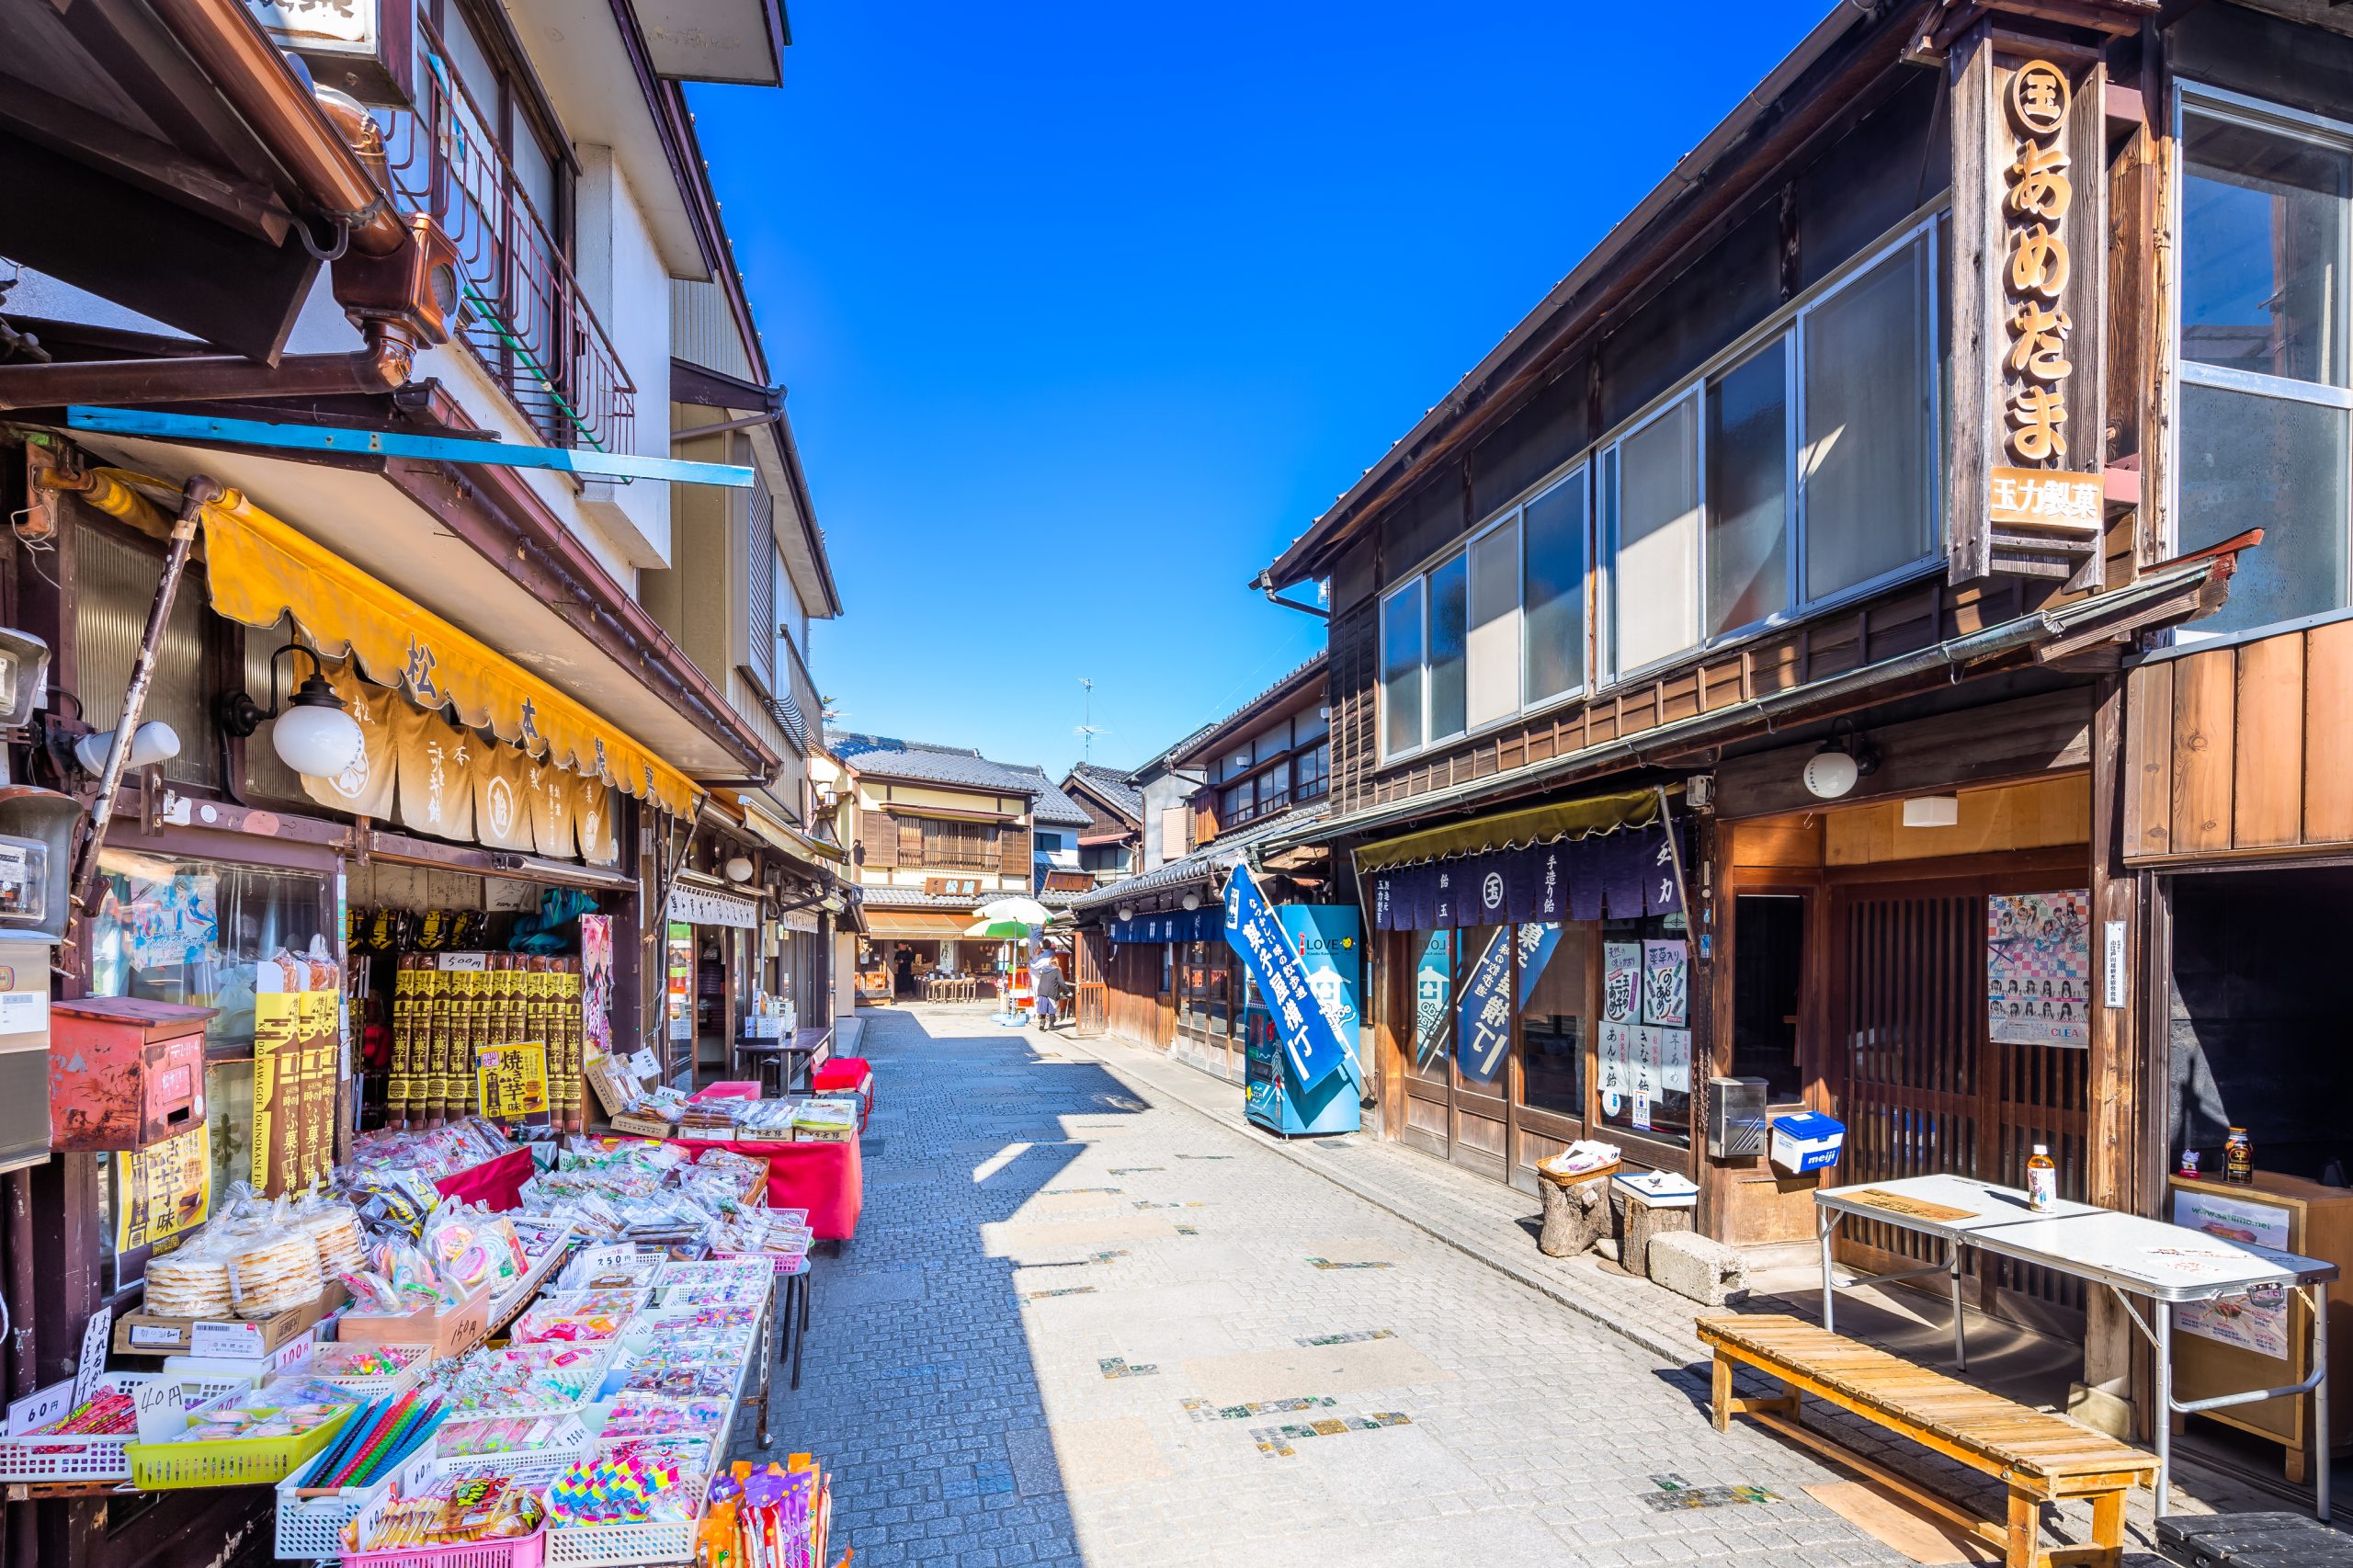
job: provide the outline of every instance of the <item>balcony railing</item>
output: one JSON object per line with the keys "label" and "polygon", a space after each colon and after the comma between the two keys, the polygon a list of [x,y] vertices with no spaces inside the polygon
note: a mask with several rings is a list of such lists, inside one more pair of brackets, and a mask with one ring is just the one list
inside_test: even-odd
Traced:
{"label": "balcony railing", "polygon": [[458,335],[540,435],[551,445],[624,452],[632,449],[634,387],[559,246],[488,127],[489,120],[450,68],[448,53],[428,18],[421,15],[416,110],[381,111],[395,204],[436,218],[458,248],[460,291]]}

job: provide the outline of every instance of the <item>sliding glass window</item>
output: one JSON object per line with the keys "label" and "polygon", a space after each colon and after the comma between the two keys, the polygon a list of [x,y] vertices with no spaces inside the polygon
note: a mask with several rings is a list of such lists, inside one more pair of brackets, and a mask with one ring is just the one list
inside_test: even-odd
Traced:
{"label": "sliding glass window", "polygon": [[2242,555],[2227,605],[2192,628],[2192,635],[2242,630],[2338,608],[2353,601],[2348,568],[2348,473],[2347,309],[2348,191],[2353,189],[2353,129],[2186,85],[2180,119],[2182,154],[2177,549],[2191,551],[2261,525],[2264,547]]}

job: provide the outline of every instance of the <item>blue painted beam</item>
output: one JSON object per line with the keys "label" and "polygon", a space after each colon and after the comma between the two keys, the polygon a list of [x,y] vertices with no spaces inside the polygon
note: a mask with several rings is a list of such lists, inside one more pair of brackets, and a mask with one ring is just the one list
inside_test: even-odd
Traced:
{"label": "blue painted beam", "polygon": [[285,450],[352,453],[561,472],[586,478],[651,480],[741,489],[753,487],[753,468],[584,449],[514,445],[498,441],[76,405],[66,409],[66,425],[75,430],[172,440],[197,440]]}

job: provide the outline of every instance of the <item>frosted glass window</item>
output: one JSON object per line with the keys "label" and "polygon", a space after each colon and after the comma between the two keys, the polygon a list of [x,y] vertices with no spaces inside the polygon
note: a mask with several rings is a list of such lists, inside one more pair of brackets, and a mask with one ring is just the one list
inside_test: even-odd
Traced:
{"label": "frosted glass window", "polygon": [[1481,535],[1469,547],[1468,721],[1473,728],[1516,713],[1520,704],[1519,525],[1516,520]]}
{"label": "frosted glass window", "polygon": [[1428,734],[1432,741],[1461,733],[1466,726],[1467,557],[1458,555],[1427,574],[1428,634]]}
{"label": "frosted glass window", "polygon": [[1790,509],[1788,504],[1787,346],[1780,340],[1719,377],[1708,387],[1706,448],[1710,515],[1707,534],[1707,631],[1714,636],[1756,623],[1789,607]]}
{"label": "frosted glass window", "polygon": [[1931,547],[1932,375],[1927,241],[1918,237],[1828,297],[1804,317],[1804,441],[1802,455],[1807,598],[1824,598],[1923,558]]}
{"label": "frosted glass window", "polygon": [[1686,398],[1619,443],[1618,500],[1615,509],[1614,596],[1617,666],[1620,672],[1650,665],[1694,646],[1699,640],[1697,593],[1700,525],[1695,403]]}
{"label": "frosted glass window", "polygon": [[1420,746],[1423,736],[1423,642],[1422,583],[1417,579],[1382,601],[1382,748],[1385,754],[1395,755]]}
{"label": "frosted glass window", "polygon": [[1586,489],[1585,471],[1580,470],[1523,507],[1526,696],[1530,704],[1559,697],[1579,687],[1585,680],[1585,582],[1586,571]]}

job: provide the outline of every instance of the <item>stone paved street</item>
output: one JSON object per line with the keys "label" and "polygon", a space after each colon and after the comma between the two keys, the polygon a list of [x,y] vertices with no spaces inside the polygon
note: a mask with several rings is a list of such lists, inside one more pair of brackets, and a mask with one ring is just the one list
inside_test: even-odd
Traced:
{"label": "stone paved street", "polygon": [[[814,1451],[835,1469],[837,1545],[855,1546],[858,1565],[1438,1563],[1519,1564],[1895,1563],[1905,1562],[1801,1490],[1847,1479],[1756,1429],[1711,1430],[1703,1376],[1630,1343],[1180,1102],[1148,1103],[1075,1042],[998,1028],[974,1010],[916,1008],[869,1012],[863,1048],[878,1074],[879,1106],[866,1139],[867,1202],[859,1238],[843,1257],[820,1259],[803,1389],[776,1395],[777,1449]],[[1676,1485],[1766,1488],[1773,1499],[1664,1508],[1660,1476]]]}

